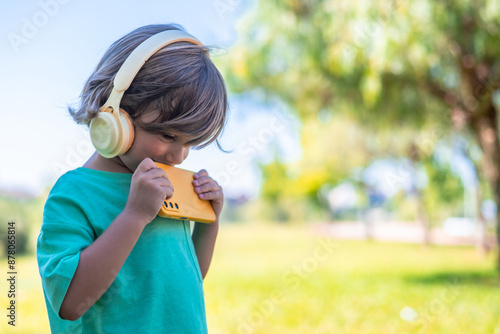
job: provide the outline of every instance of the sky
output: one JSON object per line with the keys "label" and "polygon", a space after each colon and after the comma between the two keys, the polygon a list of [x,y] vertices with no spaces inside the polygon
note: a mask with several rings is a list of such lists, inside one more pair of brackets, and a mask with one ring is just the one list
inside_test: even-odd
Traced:
{"label": "sky", "polygon": [[[227,50],[215,57],[227,57],[238,40],[238,23],[252,7],[252,2],[239,0],[191,1],[139,1],[27,0],[23,1],[4,1],[0,3],[0,94],[0,139],[1,143],[0,168],[0,192],[16,190],[37,195],[52,185],[60,175],[83,164],[94,151],[85,127],[78,125],[68,116],[67,105],[77,102],[84,83],[109,45],[125,34],[142,25],[157,23],[178,23],[207,45],[217,45]],[[220,152],[214,147],[192,152],[180,167],[193,170],[204,168],[224,187],[228,196],[256,197],[261,180],[254,161],[271,159],[276,146],[288,160],[298,159],[300,148],[297,132],[298,123],[283,106],[277,103],[273,105],[264,104],[253,94],[243,96],[230,95],[230,117],[221,139],[224,148],[232,150],[230,154]]]}

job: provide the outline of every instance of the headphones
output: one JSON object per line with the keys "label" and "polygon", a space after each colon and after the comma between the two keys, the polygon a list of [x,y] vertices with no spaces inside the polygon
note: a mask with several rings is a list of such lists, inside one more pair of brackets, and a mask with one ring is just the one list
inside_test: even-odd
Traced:
{"label": "headphones", "polygon": [[114,78],[112,91],[108,99],[100,109],[96,117],[91,120],[90,127],[90,137],[93,144],[99,154],[106,158],[112,158],[118,155],[124,154],[129,149],[133,142],[134,138],[134,130],[130,116],[119,106],[124,93],[128,89],[136,75],[146,61],[161,48],[167,45],[177,42],[188,42],[197,45],[202,45],[202,43],[190,34],[177,30],[167,30],[154,35],[150,37],[140,44],[127,58],[119,70]]}

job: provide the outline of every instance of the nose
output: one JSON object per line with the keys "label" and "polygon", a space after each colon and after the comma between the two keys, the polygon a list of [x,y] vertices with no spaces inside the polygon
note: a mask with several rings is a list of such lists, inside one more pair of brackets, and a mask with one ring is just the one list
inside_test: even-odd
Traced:
{"label": "nose", "polygon": [[176,165],[182,163],[187,157],[189,153],[189,147],[182,145],[178,145],[174,147],[172,147],[169,151],[167,156],[166,159]]}

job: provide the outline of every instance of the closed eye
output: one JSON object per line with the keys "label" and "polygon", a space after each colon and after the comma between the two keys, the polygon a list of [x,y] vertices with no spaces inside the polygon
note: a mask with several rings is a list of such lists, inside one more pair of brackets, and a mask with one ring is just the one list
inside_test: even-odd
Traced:
{"label": "closed eye", "polygon": [[167,141],[174,141],[175,139],[175,137],[171,135],[165,134],[163,134],[162,137],[164,139]]}

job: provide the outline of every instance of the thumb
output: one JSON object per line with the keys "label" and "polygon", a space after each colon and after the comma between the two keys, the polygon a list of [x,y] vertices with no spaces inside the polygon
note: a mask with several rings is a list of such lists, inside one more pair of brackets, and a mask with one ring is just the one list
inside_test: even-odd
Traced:
{"label": "thumb", "polygon": [[152,169],[157,168],[157,166],[152,159],[148,157],[141,161],[141,163],[137,166],[136,171],[142,172],[146,172]]}

